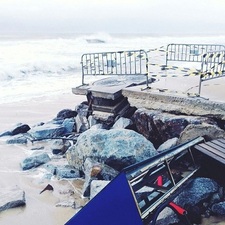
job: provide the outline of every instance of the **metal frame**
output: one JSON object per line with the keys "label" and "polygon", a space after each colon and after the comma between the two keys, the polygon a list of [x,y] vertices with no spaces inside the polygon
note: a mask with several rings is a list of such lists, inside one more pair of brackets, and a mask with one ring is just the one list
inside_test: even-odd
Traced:
{"label": "metal frame", "polygon": [[225,75],[225,51],[216,51],[212,52],[209,52],[205,53],[202,57],[201,72],[199,84],[199,94],[200,96],[201,89],[201,85],[203,81],[205,81],[217,78],[224,77]]}
{"label": "metal frame", "polygon": [[147,84],[148,86],[148,57],[147,53],[143,50],[131,50],[127,51],[108,52],[92,53],[86,53],[81,56],[82,74],[82,85],[86,84],[84,80],[86,75],[145,75]]}
{"label": "metal frame", "polygon": [[193,62],[202,62],[202,57],[206,52],[219,51],[225,51],[225,47],[224,45],[212,44],[176,44],[172,43],[168,45],[167,44],[166,55],[166,66],[168,65],[168,61],[174,61]]}

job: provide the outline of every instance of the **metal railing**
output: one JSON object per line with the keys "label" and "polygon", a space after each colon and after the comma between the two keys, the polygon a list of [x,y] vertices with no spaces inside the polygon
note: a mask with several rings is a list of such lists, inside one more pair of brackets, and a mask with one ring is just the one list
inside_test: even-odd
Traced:
{"label": "metal railing", "polygon": [[88,75],[145,75],[147,84],[148,86],[148,57],[147,53],[143,50],[130,50],[128,51],[107,52],[93,53],[89,53],[83,54],[81,58],[82,72],[82,84],[85,85],[85,76]]}
{"label": "metal railing", "polygon": [[166,55],[166,66],[168,65],[168,61],[173,61],[192,62],[202,62],[202,57],[205,53],[209,52],[220,51],[225,51],[225,47],[224,45],[212,44],[169,44],[168,46],[167,44]]}
{"label": "metal railing", "polygon": [[199,95],[201,91],[201,85],[203,81],[209,80],[222,77],[225,76],[225,51],[223,50],[224,51],[219,51],[209,52],[205,53],[202,57],[201,71],[199,87]]}

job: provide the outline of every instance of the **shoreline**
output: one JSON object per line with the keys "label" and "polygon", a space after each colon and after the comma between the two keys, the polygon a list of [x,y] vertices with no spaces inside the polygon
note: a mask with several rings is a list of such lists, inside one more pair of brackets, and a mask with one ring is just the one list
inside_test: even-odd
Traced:
{"label": "shoreline", "polygon": [[[23,171],[20,167],[20,163],[31,151],[30,144],[24,145],[8,145],[1,139],[0,144],[1,159],[0,168],[0,177],[1,175],[0,187],[7,190],[16,186],[25,191],[26,204],[25,206],[11,209],[0,212],[0,224],[26,224],[29,220],[34,225],[44,224],[61,225],[68,221],[75,213],[76,209],[69,207],[56,207],[56,204],[62,202],[64,198],[68,198],[67,194],[60,194],[61,192],[65,192],[75,187],[79,189],[82,186],[79,180],[75,181],[61,180],[53,179],[55,180],[44,180],[41,176],[41,171],[37,168],[27,171]],[[41,122],[47,122],[57,116],[57,113],[63,109],[74,109],[76,105],[87,99],[86,96],[76,96],[72,94],[67,94],[47,97],[35,98],[31,100],[9,103],[0,104],[0,132],[11,129],[16,123],[25,123],[32,127],[34,125]],[[54,187],[54,192],[47,191],[39,195],[40,191],[49,183]],[[55,163],[61,163],[67,160],[65,159],[56,159]]]}

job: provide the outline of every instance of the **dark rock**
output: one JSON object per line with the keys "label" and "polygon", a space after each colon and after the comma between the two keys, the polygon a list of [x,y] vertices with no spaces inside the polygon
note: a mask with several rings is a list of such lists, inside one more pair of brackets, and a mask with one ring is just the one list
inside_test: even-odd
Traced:
{"label": "dark rock", "polygon": [[37,167],[41,165],[50,161],[50,158],[47,153],[43,153],[39,154],[35,154],[25,159],[21,162],[21,168],[24,170],[26,170]]}
{"label": "dark rock", "polygon": [[219,185],[213,180],[209,178],[207,178],[200,177],[192,180],[186,188],[175,198],[174,202],[177,204],[182,206],[183,208],[186,204],[187,205],[193,206],[196,205],[200,202],[204,201],[219,190]]}
{"label": "dark rock", "polygon": [[60,178],[78,178],[80,177],[80,173],[79,170],[78,170],[72,166],[66,165],[64,166],[58,166],[56,169],[56,175]]}
{"label": "dark rock", "polygon": [[48,184],[40,193],[40,194],[47,190],[49,191],[53,191],[54,189],[52,185]]}
{"label": "dark rock", "polygon": [[143,109],[139,109],[134,113],[133,118],[133,120],[136,126],[138,132],[144,136],[149,140],[157,147],[169,139],[176,137],[179,138],[179,137],[181,133],[189,124],[193,124],[197,125],[209,120],[207,118],[203,118],[191,116],[175,115],[167,113],[163,113],[160,111],[151,110]]}
{"label": "dark rock", "polygon": [[30,135],[34,138],[40,140],[50,138],[58,137],[63,135],[65,131],[65,130],[64,126],[53,124],[44,124],[43,126],[39,126],[32,128],[29,132]]}
{"label": "dark rock", "polygon": [[6,140],[6,143],[9,144],[27,144],[27,138],[24,136],[20,134],[16,135],[14,135],[14,136]]}
{"label": "dark rock", "polygon": [[31,129],[29,126],[30,125],[24,124],[20,124],[18,125],[11,131],[13,136],[14,135],[25,133]]}
{"label": "dark rock", "polygon": [[59,112],[58,113],[56,119],[63,119],[63,120],[67,118],[72,118],[77,116],[77,112],[73,110],[69,109],[64,109]]}
{"label": "dark rock", "polygon": [[17,207],[24,206],[26,203],[25,196],[25,192],[20,189],[20,188],[16,186],[16,187],[9,189],[9,190],[1,188],[0,191],[0,212],[8,209]]}
{"label": "dark rock", "polygon": [[225,214],[225,201],[217,203],[212,206],[211,211],[216,215],[224,216]]}
{"label": "dark rock", "polygon": [[134,163],[142,161],[153,156],[157,154],[157,152],[151,142],[150,142],[145,138],[141,135],[132,130],[120,129],[102,130],[104,129],[92,130],[91,129],[86,131],[79,136],[75,145],[70,147],[67,152],[67,159],[70,165],[72,165],[81,170],[83,170],[86,158],[91,158],[96,161],[107,164],[108,165],[116,170],[120,171],[123,168]]}

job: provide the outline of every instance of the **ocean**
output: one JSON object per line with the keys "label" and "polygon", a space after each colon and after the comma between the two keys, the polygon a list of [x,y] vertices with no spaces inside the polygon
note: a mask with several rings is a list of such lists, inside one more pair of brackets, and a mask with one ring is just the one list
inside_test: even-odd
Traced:
{"label": "ocean", "polygon": [[80,62],[82,54],[87,53],[128,50],[137,50],[142,49],[147,50],[157,48],[173,43],[204,44],[225,44],[225,36],[161,36],[141,34],[131,35],[119,35],[103,33],[95,34],[79,34],[42,36],[0,36],[0,103],[7,103],[25,100],[32,98],[71,92],[71,88],[81,84],[81,66]]}

